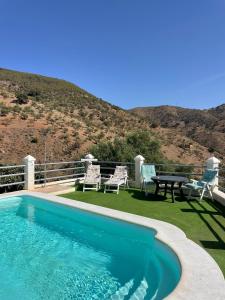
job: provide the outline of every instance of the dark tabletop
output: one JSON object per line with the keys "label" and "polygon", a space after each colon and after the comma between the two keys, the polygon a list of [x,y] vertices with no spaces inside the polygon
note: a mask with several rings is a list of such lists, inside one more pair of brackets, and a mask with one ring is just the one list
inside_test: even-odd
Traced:
{"label": "dark tabletop", "polygon": [[169,176],[161,175],[163,176],[159,175],[161,176],[153,176],[152,179],[154,181],[169,182],[178,182],[176,183],[184,182],[188,182],[188,179],[186,177],[178,176]]}

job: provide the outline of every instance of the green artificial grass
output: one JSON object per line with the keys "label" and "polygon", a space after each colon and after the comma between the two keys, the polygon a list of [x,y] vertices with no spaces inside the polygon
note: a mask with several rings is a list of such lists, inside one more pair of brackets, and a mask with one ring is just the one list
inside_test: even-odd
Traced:
{"label": "green artificial grass", "polygon": [[171,198],[165,198],[161,196],[155,197],[152,193],[146,198],[143,192],[135,189],[130,189],[126,191],[121,190],[119,194],[111,193],[104,194],[102,191],[87,191],[84,193],[81,191],[76,191],[72,193],[61,195],[63,197],[110,208],[135,214],[164,221],[168,222],[177,226],[185,232],[188,238],[192,240],[201,246],[213,257],[220,267],[225,276],[225,211],[223,207],[216,203],[205,200],[201,202],[194,200],[186,201],[177,197],[175,203],[171,203]]}

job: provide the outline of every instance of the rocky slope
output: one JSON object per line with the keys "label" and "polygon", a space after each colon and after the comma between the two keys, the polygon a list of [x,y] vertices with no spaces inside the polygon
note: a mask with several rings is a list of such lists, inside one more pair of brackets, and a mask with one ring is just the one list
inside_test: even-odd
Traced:
{"label": "rocky slope", "polygon": [[[185,129],[188,120],[181,118],[182,112],[178,108],[154,109],[137,109],[131,113],[100,99],[71,83],[61,80],[33,74],[0,69],[0,163],[20,163],[23,157],[31,153],[39,162],[43,162],[44,156],[45,142],[47,150],[47,160],[52,161],[77,159],[86,153],[90,146],[104,140],[112,140],[115,136],[122,137],[135,130],[151,130],[161,142],[164,155],[169,159],[180,162],[193,163],[206,159],[209,155],[207,142],[208,138],[202,135],[202,140],[197,137],[199,131],[207,129],[210,136],[210,124],[217,119],[216,115],[221,114],[221,124],[216,125],[221,134],[221,141],[223,135],[222,131],[223,125],[222,118],[224,111],[219,108],[213,110],[209,116],[207,112],[202,112],[206,119],[200,118],[203,123],[194,130],[195,119],[190,122],[193,131]],[[191,112],[189,119],[193,116]]]}
{"label": "rocky slope", "polygon": [[225,104],[224,104],[214,108],[205,110],[193,109],[188,109],[179,107],[167,106],[135,108],[129,111],[135,115],[141,117],[148,122],[150,127],[155,129],[159,128],[169,130],[173,132],[176,144],[178,144],[175,137],[179,135],[189,139],[189,146],[185,142],[179,146],[186,148],[187,147],[192,148],[194,142],[199,144],[211,153],[215,153],[220,159],[224,160],[225,146]]}
{"label": "rocky slope", "polygon": [[39,161],[43,161],[44,153],[44,144],[46,140],[48,160],[74,159],[85,153],[90,146],[104,139],[112,139],[117,135],[122,137],[128,132],[133,130],[134,128],[149,129],[148,123],[135,116],[94,96],[71,83],[61,80],[32,74],[0,69],[0,162],[18,162],[28,153],[36,157]]}

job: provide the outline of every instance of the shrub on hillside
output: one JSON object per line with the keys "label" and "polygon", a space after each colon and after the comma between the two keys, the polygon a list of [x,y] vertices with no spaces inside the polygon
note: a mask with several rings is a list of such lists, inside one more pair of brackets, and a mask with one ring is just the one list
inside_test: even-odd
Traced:
{"label": "shrub on hillside", "polygon": [[27,104],[29,100],[28,101],[28,97],[27,94],[21,93],[17,93],[16,96],[16,102],[19,104]]}
{"label": "shrub on hillside", "polygon": [[90,151],[94,156],[100,160],[109,161],[128,161],[133,162],[135,156],[139,154],[143,155],[147,162],[162,162],[164,159],[163,155],[160,149],[160,143],[152,135],[149,131],[144,131],[142,132],[136,132],[128,135],[124,138],[115,138],[113,142],[101,142],[91,148]]}
{"label": "shrub on hillside", "polygon": [[5,116],[10,112],[10,108],[6,106],[2,103],[0,101],[0,118],[1,116]]}

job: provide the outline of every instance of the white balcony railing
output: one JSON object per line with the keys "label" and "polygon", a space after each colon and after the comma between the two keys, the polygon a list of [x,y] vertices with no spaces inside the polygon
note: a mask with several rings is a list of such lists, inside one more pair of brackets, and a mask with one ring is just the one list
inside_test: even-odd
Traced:
{"label": "white balcony railing", "polygon": [[[72,161],[50,162],[35,164],[35,159],[28,155],[24,160],[24,164],[18,165],[12,165],[0,166],[0,193],[26,188],[31,190],[41,185],[59,184],[60,183],[69,182],[74,183],[84,178],[85,170],[87,166],[87,163],[100,164],[102,181],[106,180],[110,175],[114,173],[115,167],[118,165],[127,165],[129,178],[128,179],[130,188],[133,186],[140,187],[140,168],[142,163],[144,163],[144,158],[141,156],[137,156],[134,162],[108,161],[99,161],[96,159],[83,159],[80,161]],[[189,178],[199,179],[208,165],[209,161],[203,164],[194,164],[156,163],[149,162],[149,164],[154,164],[156,169],[157,174],[183,175]],[[225,203],[225,168],[221,167],[215,166],[218,171],[218,176],[216,185],[216,189],[219,194],[218,198],[220,199],[224,197],[224,205]]]}

